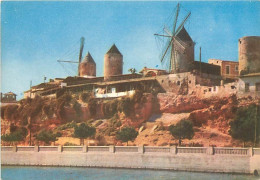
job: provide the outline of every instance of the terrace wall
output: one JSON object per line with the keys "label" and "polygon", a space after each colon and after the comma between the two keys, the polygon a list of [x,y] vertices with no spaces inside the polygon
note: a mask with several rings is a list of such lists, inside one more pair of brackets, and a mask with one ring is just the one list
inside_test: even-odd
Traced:
{"label": "terrace wall", "polygon": [[53,166],[71,166],[94,167],[132,168],[153,169],[164,169],[190,171],[209,172],[240,173],[253,173],[255,169],[260,173],[260,148],[238,148],[188,147],[164,147],[134,146],[51,146],[28,146],[24,147],[20,146],[6,147],[8,146],[1,146],[1,165],[30,165]]}

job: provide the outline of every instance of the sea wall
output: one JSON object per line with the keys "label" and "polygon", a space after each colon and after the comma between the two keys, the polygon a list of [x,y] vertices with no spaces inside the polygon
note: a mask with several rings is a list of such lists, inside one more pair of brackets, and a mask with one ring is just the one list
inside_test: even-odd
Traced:
{"label": "sea wall", "polygon": [[210,172],[233,173],[240,173],[251,174],[256,170],[260,173],[260,148],[238,148],[188,147],[164,147],[134,146],[63,146],[10,146],[1,146],[1,165],[29,165],[52,166],[71,166],[94,167],[132,168],[151,169],[162,169],[187,171]]}

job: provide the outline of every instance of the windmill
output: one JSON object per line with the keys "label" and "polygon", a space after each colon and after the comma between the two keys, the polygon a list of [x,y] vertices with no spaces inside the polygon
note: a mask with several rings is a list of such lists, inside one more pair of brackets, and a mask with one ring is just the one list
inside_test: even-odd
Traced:
{"label": "windmill", "polygon": [[[73,61],[59,60],[61,59],[57,60],[57,62],[62,63],[62,62],[69,63],[77,63],[78,65],[79,66],[82,60],[82,56],[84,45],[85,38],[83,37],[81,37],[80,42],[80,49],[78,61]],[[79,69],[78,71],[78,77],[79,75]]]}
{"label": "windmill", "polygon": [[[163,34],[153,34],[157,37],[160,37],[167,38],[167,42],[165,46],[165,48],[160,58],[161,63],[164,64],[166,63],[168,65],[167,70],[171,73],[175,73],[182,72],[190,68],[185,68],[191,65],[188,64],[191,64],[194,59],[194,43],[188,34],[184,27],[185,22],[187,21],[191,14],[191,12],[188,13],[176,29],[180,8],[180,6],[178,2],[176,9],[175,18],[174,17],[173,27],[172,31],[165,25],[163,29]],[[187,50],[188,48],[188,53],[186,52]],[[190,55],[185,55],[186,53]],[[190,56],[192,57],[187,57]],[[192,58],[193,55],[193,60]]]}

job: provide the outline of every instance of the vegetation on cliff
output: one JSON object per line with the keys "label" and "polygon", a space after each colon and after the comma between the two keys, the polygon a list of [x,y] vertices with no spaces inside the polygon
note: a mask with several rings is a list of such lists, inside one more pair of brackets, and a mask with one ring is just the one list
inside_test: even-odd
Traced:
{"label": "vegetation on cliff", "polygon": [[183,139],[192,139],[194,135],[193,124],[191,121],[183,119],[184,120],[179,121],[176,125],[171,125],[169,128],[170,133],[171,131],[172,136],[176,137],[175,138],[180,140],[181,141]]}
{"label": "vegetation on cliff", "polygon": [[116,137],[119,141],[120,140],[124,142],[127,142],[127,146],[128,145],[128,141],[132,141],[137,137],[138,133],[133,127],[125,127],[123,128],[119,131],[117,132]]}
{"label": "vegetation on cliff", "polygon": [[251,105],[243,107],[239,107],[236,113],[234,120],[230,122],[230,128],[229,132],[233,138],[241,140],[245,143],[246,142],[253,142],[255,143],[259,141],[260,129],[260,106],[255,104],[251,104]]}
{"label": "vegetation on cliff", "polygon": [[97,130],[93,127],[86,125],[88,124],[82,123],[78,126],[75,126],[74,129],[74,136],[81,139],[81,142],[83,142],[82,144],[84,145],[84,139],[95,135],[96,131]]}

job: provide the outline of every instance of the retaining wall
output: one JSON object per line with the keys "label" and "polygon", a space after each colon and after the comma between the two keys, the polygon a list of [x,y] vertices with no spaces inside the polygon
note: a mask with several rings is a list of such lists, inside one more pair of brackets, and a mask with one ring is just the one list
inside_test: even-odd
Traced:
{"label": "retaining wall", "polygon": [[260,173],[260,148],[246,148],[194,147],[164,147],[136,146],[54,146],[1,146],[1,165],[30,165],[53,166],[71,166],[94,167],[132,168],[164,169],[190,171],[209,172],[240,173],[253,173],[255,169]]}

